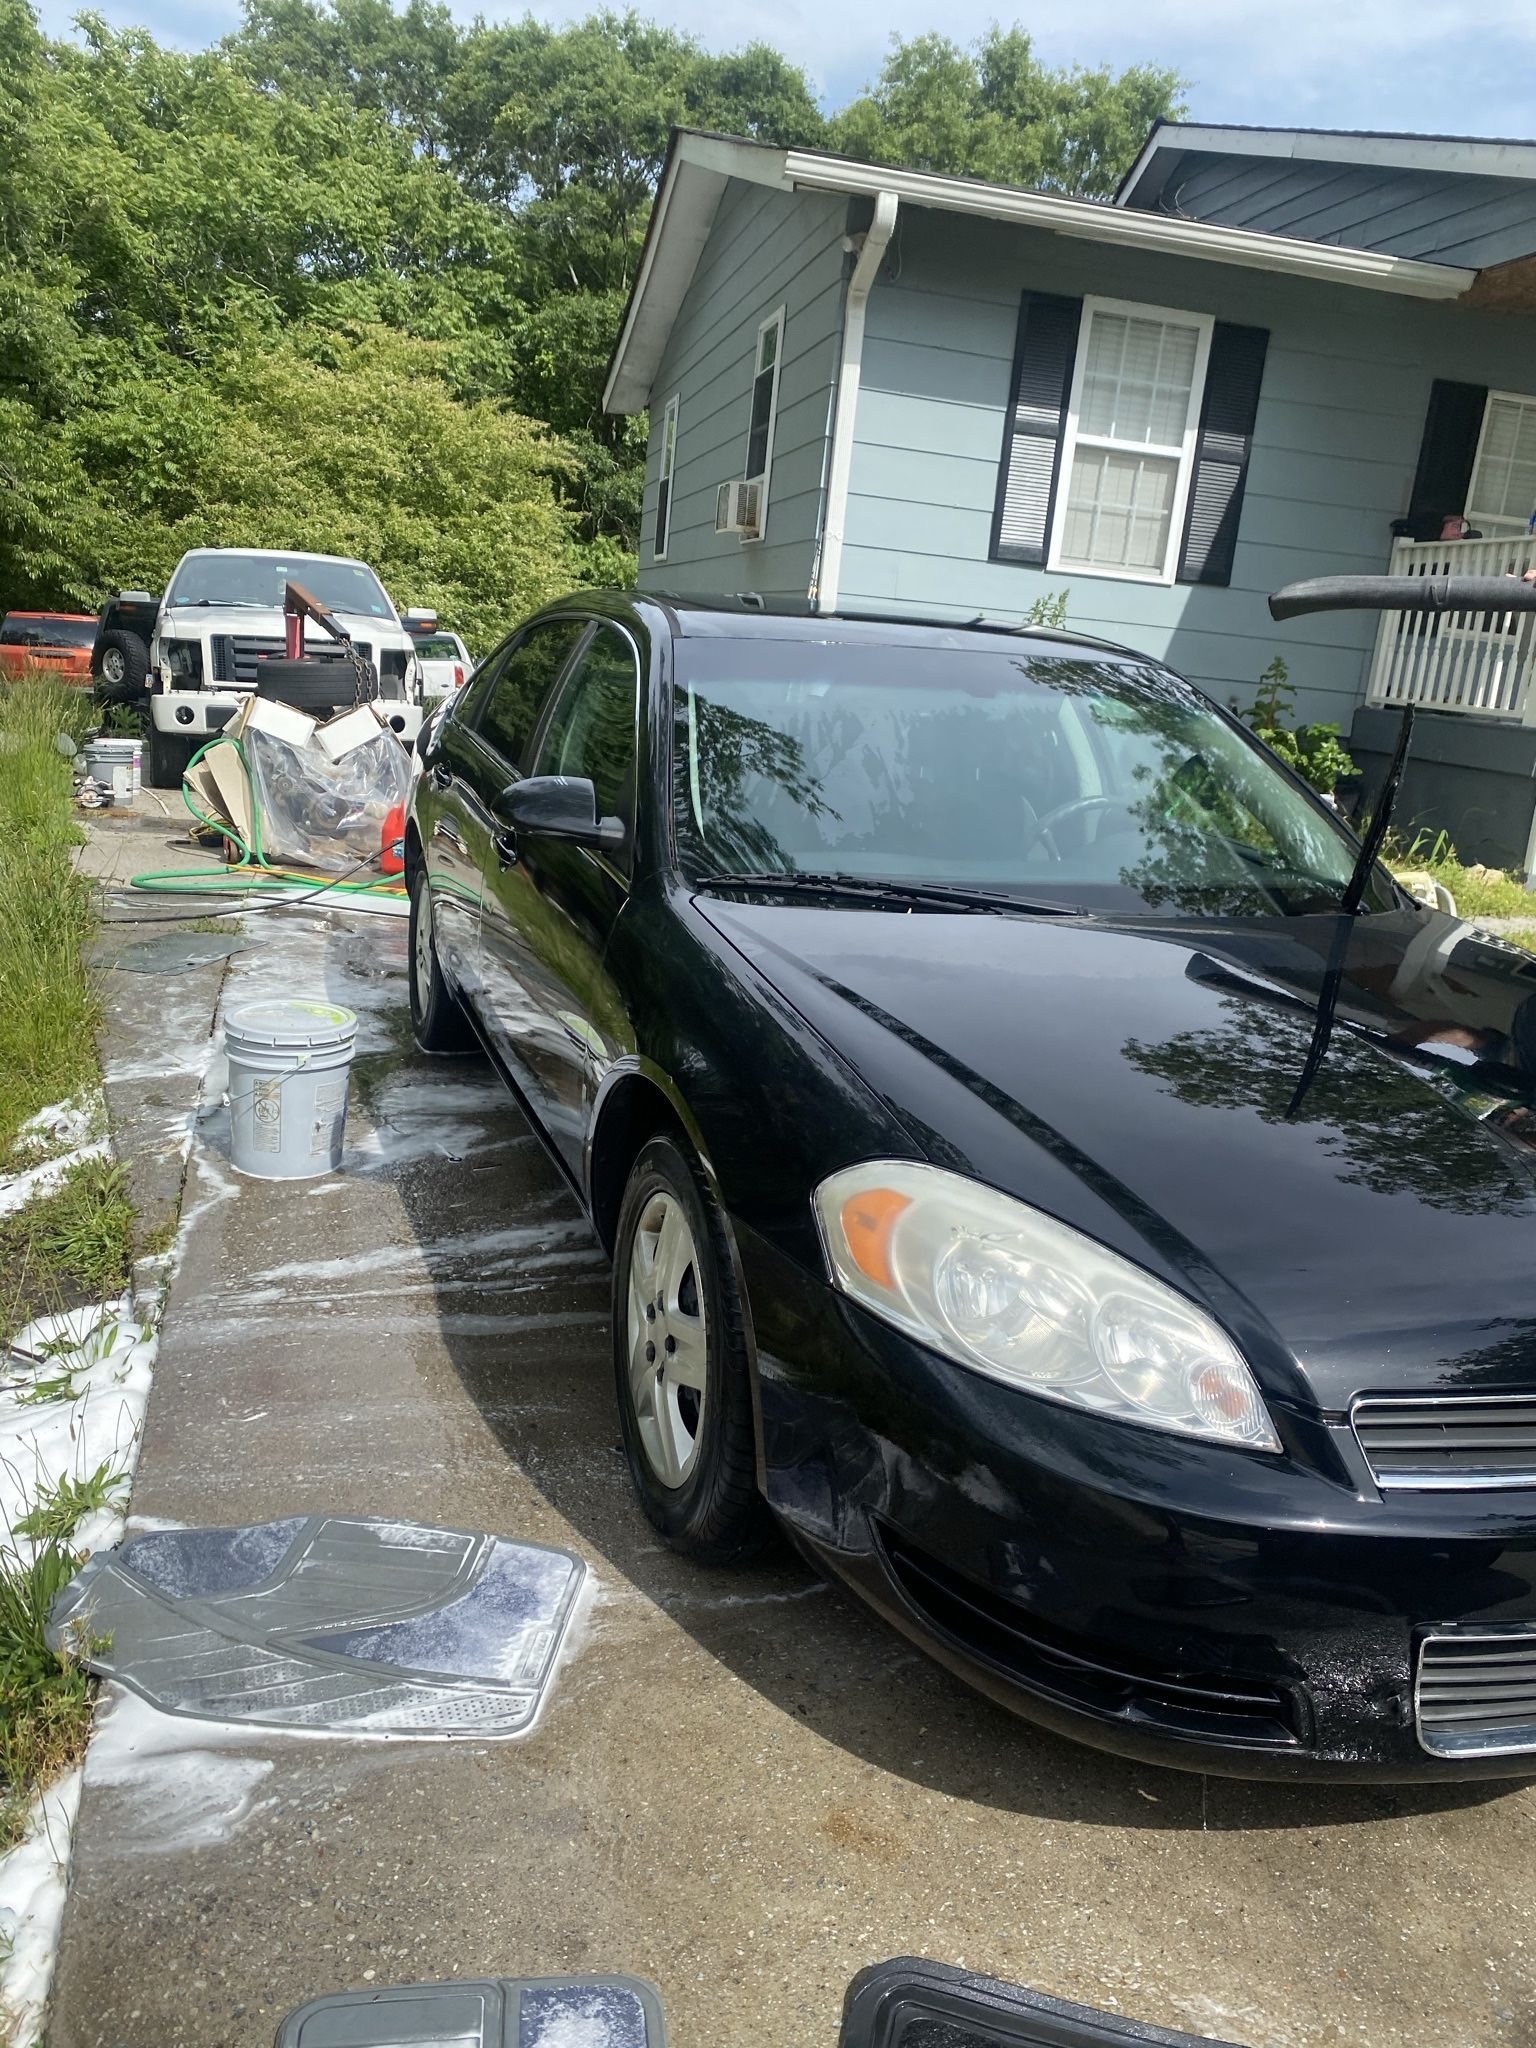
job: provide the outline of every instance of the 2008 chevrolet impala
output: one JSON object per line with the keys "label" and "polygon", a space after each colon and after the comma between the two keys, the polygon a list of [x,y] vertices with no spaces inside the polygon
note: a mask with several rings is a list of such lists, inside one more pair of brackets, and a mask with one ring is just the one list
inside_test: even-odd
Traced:
{"label": "2008 chevrolet impala", "polygon": [[1245,1775],[1478,1776],[1530,1772],[1536,1747],[1536,1199],[1528,1104],[1536,1060],[1536,962],[1407,897],[1378,867],[1351,916],[1358,845],[1330,811],[1200,691],[1145,658],[1061,634],[800,617],[588,593],[523,624],[424,729],[408,839],[415,1031],[429,1050],[484,1041],[612,1249],[616,1377],[630,1467],[645,1513],[679,1549],[722,1563],[751,1553],[774,1521],[935,1656],[1029,1717],[1134,1756]]}

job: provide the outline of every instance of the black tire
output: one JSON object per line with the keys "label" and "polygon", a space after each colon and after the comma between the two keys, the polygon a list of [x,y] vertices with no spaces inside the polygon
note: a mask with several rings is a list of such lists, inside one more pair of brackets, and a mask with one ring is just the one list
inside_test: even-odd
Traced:
{"label": "black tire", "polygon": [[[630,1475],[647,1517],[672,1548],[703,1563],[742,1563],[760,1552],[772,1535],[772,1522],[757,1483],[754,1428],[745,1318],[722,1216],[692,1160],[671,1136],[659,1135],[647,1141],[634,1162],[620,1210],[613,1274],[612,1316],[616,1387]],[[692,1443],[691,1463],[671,1485],[656,1449],[665,1426],[655,1418],[668,1403],[662,1350],[651,1341],[649,1360],[640,1333],[662,1331],[676,1313],[659,1299],[648,1321],[632,1320],[631,1280],[649,1217],[677,1203],[691,1232],[692,1299],[702,1320],[703,1384],[701,1399],[691,1387],[677,1390],[674,1410]],[[658,1362],[646,1417],[636,1387],[649,1371],[650,1358]],[[687,1277],[678,1291],[683,1321],[690,1320]],[[650,1280],[637,1275],[637,1297],[648,1292]]]}
{"label": "black tire", "polygon": [[185,738],[160,731],[151,719],[149,723],[145,778],[152,788],[180,791],[186,769],[201,746],[208,743],[209,735],[195,735]]}
{"label": "black tire", "polygon": [[357,695],[357,678],[350,662],[313,658],[261,660],[256,666],[256,687],[259,697],[278,701],[315,716],[328,717],[333,711],[353,705]]}
{"label": "black tire", "polygon": [[135,634],[115,630],[103,636],[97,663],[96,696],[100,702],[133,704],[146,695],[149,667],[148,646]]}
{"label": "black tire", "polygon": [[436,948],[426,870],[418,863],[411,874],[408,952],[410,1013],[415,1042],[424,1051],[435,1054],[462,1053],[476,1048],[477,1040],[464,1008],[448,986]]}

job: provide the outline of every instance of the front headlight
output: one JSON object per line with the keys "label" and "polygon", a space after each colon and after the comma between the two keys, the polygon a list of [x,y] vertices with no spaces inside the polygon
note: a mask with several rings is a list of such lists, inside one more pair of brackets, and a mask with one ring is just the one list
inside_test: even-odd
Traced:
{"label": "front headlight", "polygon": [[1250,1369],[1225,1332],[1197,1306],[1133,1263],[1035,1208],[962,1176],[922,1164],[882,1160],[844,1169],[818,1186],[813,1201],[832,1276],[841,1289],[880,1317],[965,1367],[1047,1398],[1141,1424],[1254,1449],[1281,1449]]}

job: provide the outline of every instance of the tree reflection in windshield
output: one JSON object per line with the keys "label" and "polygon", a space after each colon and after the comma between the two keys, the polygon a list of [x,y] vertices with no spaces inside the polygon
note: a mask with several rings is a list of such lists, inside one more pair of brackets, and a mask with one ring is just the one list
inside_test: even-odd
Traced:
{"label": "tree reflection in windshield", "polygon": [[[1319,1142],[1344,1166],[1340,1178],[1383,1195],[1409,1195],[1433,1207],[1465,1213],[1511,1213],[1536,1207],[1536,1192],[1498,1141],[1455,1107],[1452,1083],[1434,1084],[1384,1053],[1353,1040],[1340,1039],[1292,1122],[1313,1128]],[[1123,1045],[1126,1059],[1188,1105],[1228,1111],[1250,1109],[1266,1123],[1284,1123],[1312,1031],[1311,1019],[1225,996],[1221,1027],[1181,1031],[1158,1043],[1131,1039]]]}
{"label": "tree reflection in windshield", "polygon": [[1354,843],[1266,753],[1190,684],[1150,663],[996,645],[824,641],[785,635],[681,643],[677,676],[679,843],[712,870],[832,871],[860,879],[978,885],[1120,912],[1263,916],[1336,904],[1354,864]]}
{"label": "tree reflection in windshield", "polygon": [[764,818],[760,791],[747,798],[750,784],[770,783],[810,818],[836,815],[822,797],[822,781],[809,772],[800,740],[764,722],[698,694],[693,699],[695,732],[688,756],[694,807],[707,826],[709,853],[722,869],[731,872],[787,871],[795,865]]}

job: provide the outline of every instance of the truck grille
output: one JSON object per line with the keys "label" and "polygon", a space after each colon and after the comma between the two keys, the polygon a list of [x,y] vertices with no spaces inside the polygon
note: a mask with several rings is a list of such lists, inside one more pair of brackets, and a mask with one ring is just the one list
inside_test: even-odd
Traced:
{"label": "truck grille", "polygon": [[1536,1487],[1536,1395],[1480,1395],[1415,1399],[1366,1396],[1355,1403],[1351,1414],[1356,1436],[1377,1485],[1383,1489],[1442,1490]]}
{"label": "truck grille", "polygon": [[[212,639],[213,680],[255,688],[258,664],[264,658],[284,658],[286,649],[284,638],[238,635],[215,635]],[[305,658],[329,661],[345,660],[344,650],[336,643],[323,640],[317,634],[306,639]],[[372,647],[356,642],[358,652],[366,659],[372,660]]]}
{"label": "truck grille", "polygon": [[1416,1712],[1420,1744],[1431,1753],[1445,1756],[1495,1755],[1536,1749],[1536,1629],[1525,1627],[1498,1632],[1464,1631],[1426,1636],[1421,1648],[1416,1696]]}

